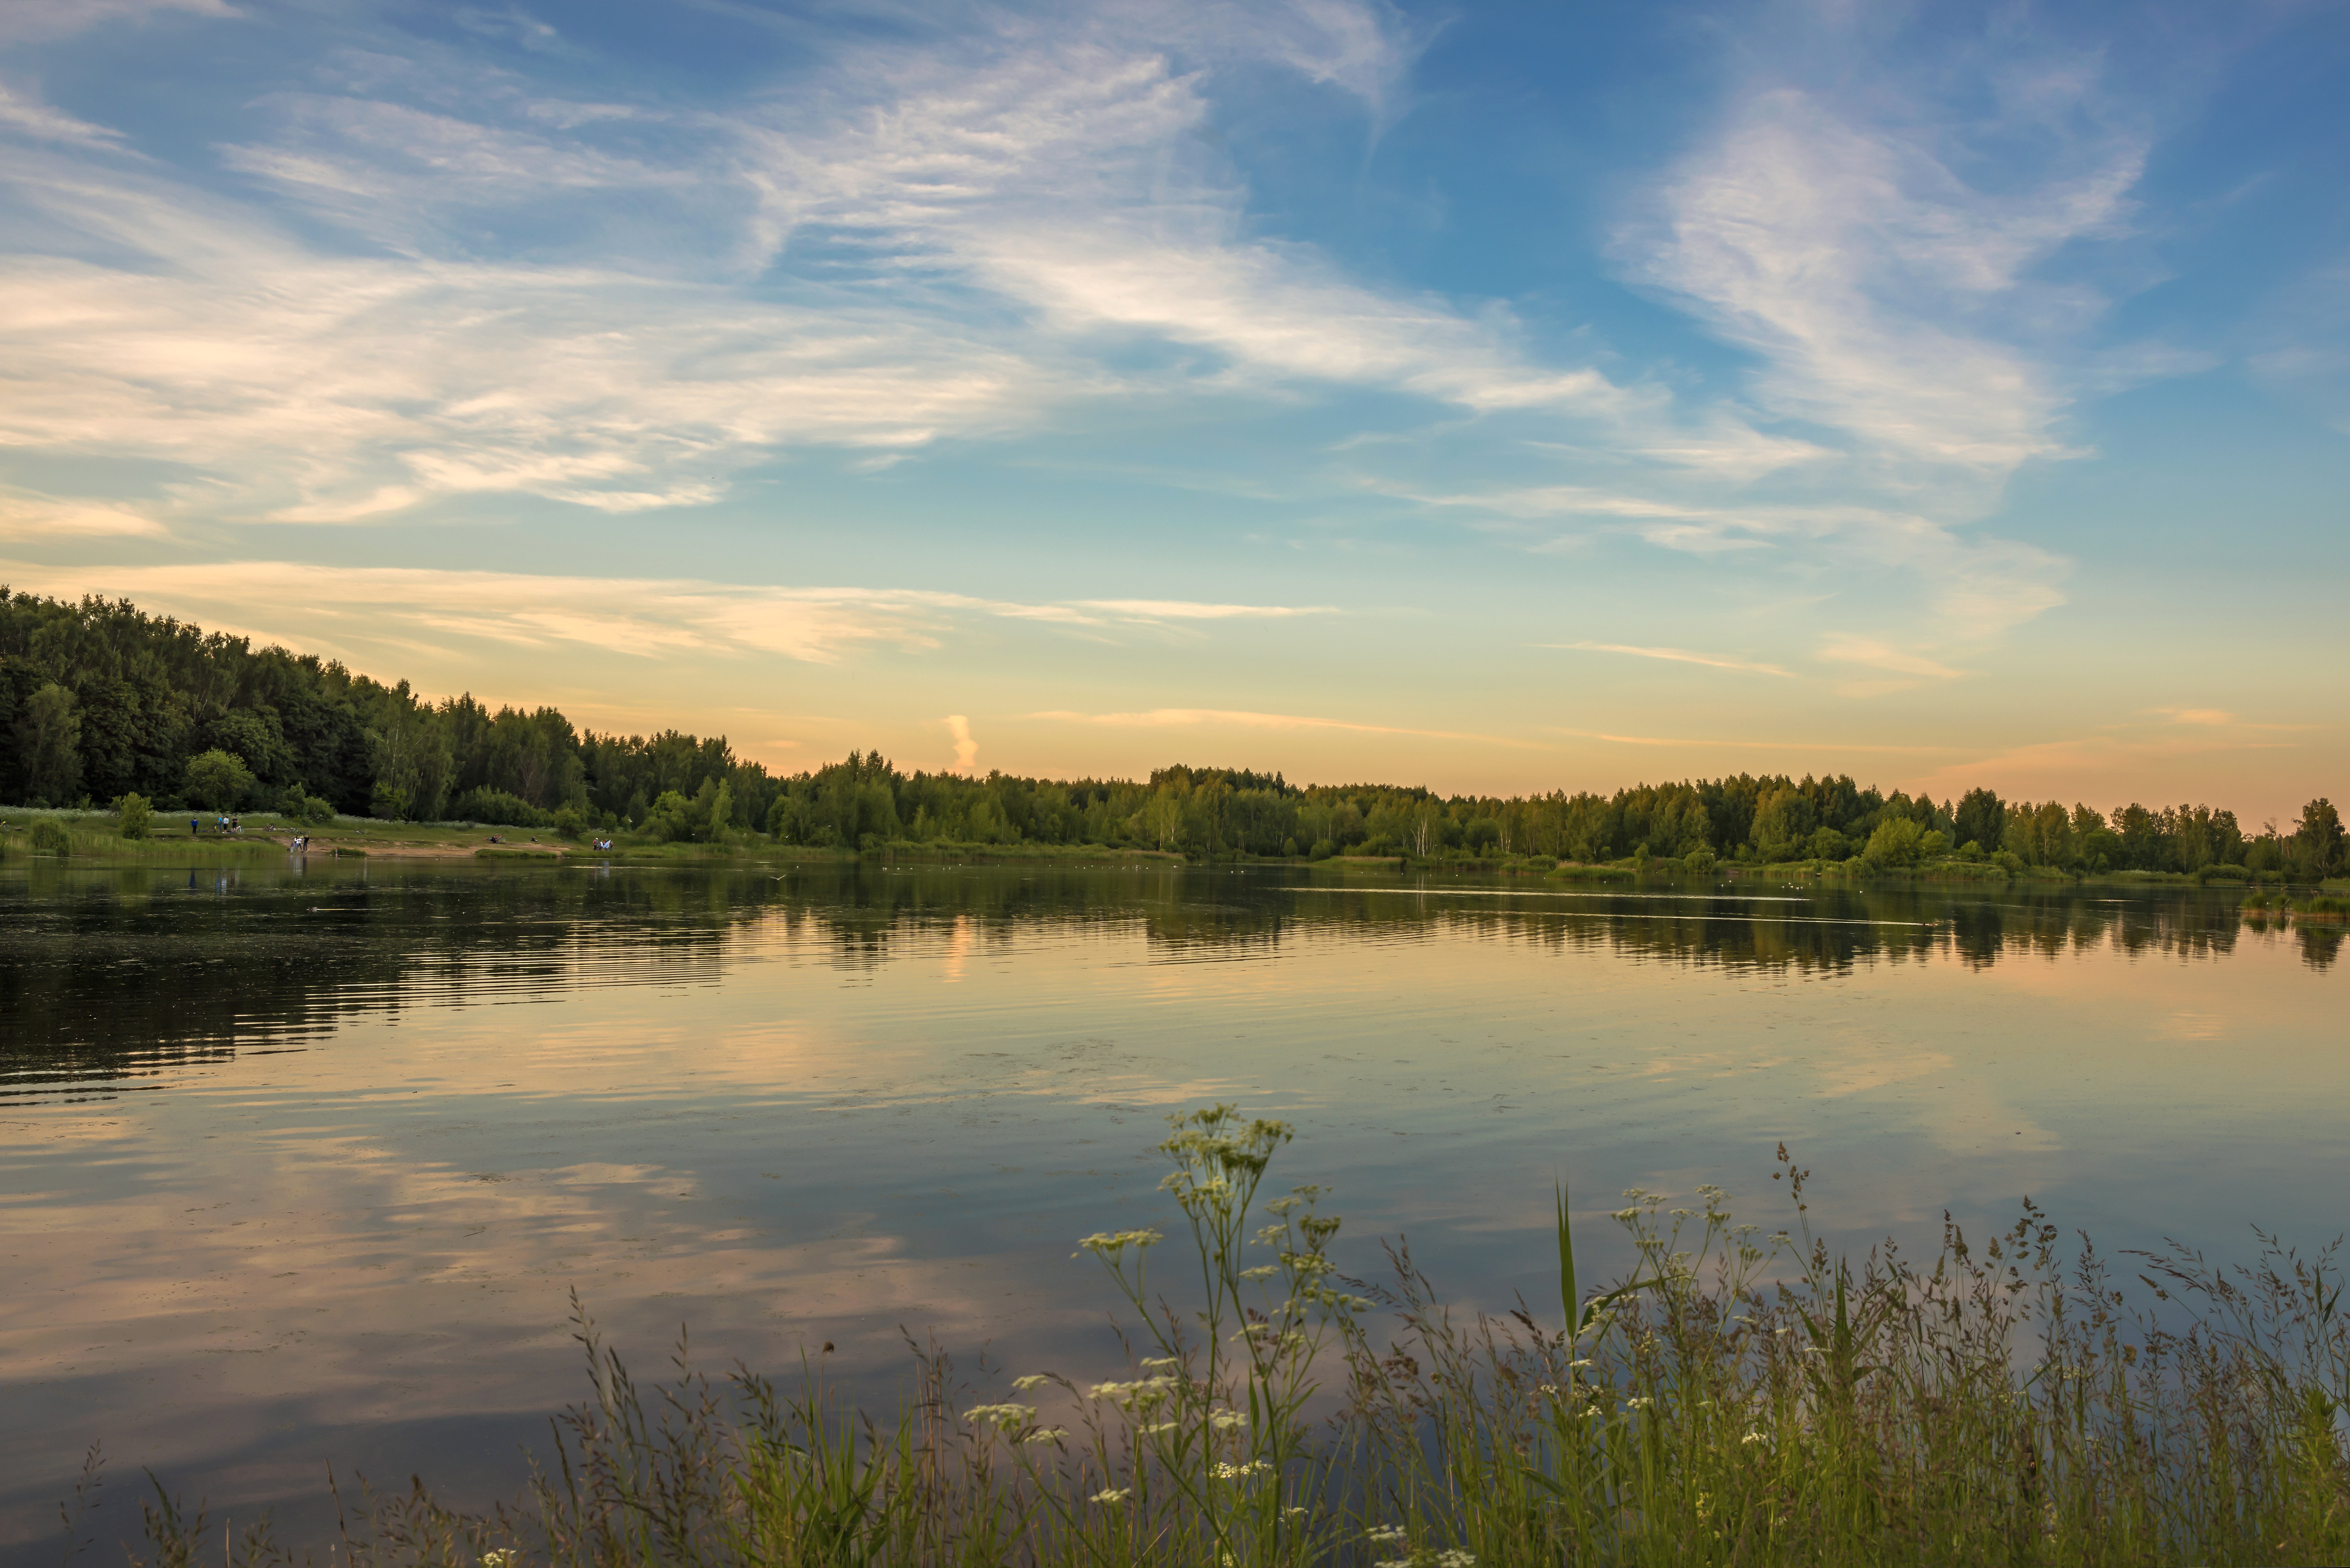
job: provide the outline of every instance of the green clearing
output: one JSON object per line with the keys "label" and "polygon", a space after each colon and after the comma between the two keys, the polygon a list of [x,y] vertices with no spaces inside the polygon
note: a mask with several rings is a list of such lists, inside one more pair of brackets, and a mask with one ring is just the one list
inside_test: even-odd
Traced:
{"label": "green clearing", "polygon": [[[2350,1562],[2350,1479],[2342,1436],[2350,1397],[2350,1333],[2334,1253],[2299,1256],[2264,1237],[2252,1265],[2222,1270],[2181,1249],[2108,1261],[2026,1201],[2012,1228],[1977,1240],[1947,1224],[1939,1256],[1921,1267],[1887,1245],[1852,1259],[1810,1231],[1804,1172],[1780,1149],[1791,1231],[1738,1224],[1711,1187],[1682,1204],[1635,1190],[1615,1214],[1638,1251],[1632,1275],[1607,1291],[1578,1287],[1566,1191],[1558,1191],[1559,1300],[1496,1317],[1449,1311],[1399,1248],[1385,1287],[1348,1280],[1329,1251],[1342,1225],[1313,1185],[1259,1201],[1288,1127],[1218,1107],[1170,1120],[1171,1223],[1083,1238],[1123,1305],[1131,1366],[1111,1381],[1082,1383],[1047,1367],[975,1391],[943,1355],[917,1354],[908,1397],[894,1413],[841,1408],[812,1364],[791,1390],[748,1372],[643,1388],[578,1313],[594,1394],[562,1417],[526,1496],[488,1515],[445,1509],[427,1489],[346,1496],[344,1553],[363,1568],[774,1564],[1485,1568],[1541,1564],[2035,1564],[2304,1563]],[[237,1533],[176,1502],[159,1480],[141,1564],[252,1568],[290,1561],[262,1521]],[[1165,1272],[1190,1299],[1170,1303],[1146,1267],[1172,1233]]]}

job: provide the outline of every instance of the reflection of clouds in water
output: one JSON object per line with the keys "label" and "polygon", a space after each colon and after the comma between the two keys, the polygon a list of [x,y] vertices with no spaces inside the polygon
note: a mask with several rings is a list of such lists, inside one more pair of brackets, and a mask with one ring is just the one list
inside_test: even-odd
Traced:
{"label": "reflection of clouds in water", "polygon": [[[47,1380],[143,1461],[188,1459],[266,1383],[319,1421],[549,1407],[578,1391],[564,1317],[574,1283],[639,1368],[656,1366],[685,1320],[712,1366],[736,1354],[789,1373],[800,1340],[840,1345],[834,1365],[888,1384],[904,1366],[897,1324],[1017,1355],[1097,1330],[1109,1298],[1066,1255],[1076,1234],[1163,1218],[1149,1154],[1164,1112],[1222,1098],[1294,1118],[1304,1131],[1281,1176],[1336,1183],[1358,1264],[1376,1268],[1373,1238],[1406,1231],[1454,1300],[1506,1306],[1546,1227],[1550,1174],[1565,1163],[1583,1193],[1723,1180],[1747,1219],[1785,1222],[1766,1173],[1780,1137],[1816,1172],[1814,1220],[1846,1239],[1936,1220],[1944,1205],[2003,1220],[2021,1190],[2145,1206],[2139,1127],[2188,1116],[2223,1153],[2249,1109],[2262,1113],[2257,1148],[2294,1147],[2296,1118],[2348,1096],[2334,978],[2305,968],[2291,938],[2220,941],[2198,901],[1968,900],[1929,890],[1871,892],[1893,946],[1863,925],[1768,920],[1746,901],[1643,898],[1563,916],[1525,898],[1317,895],[1310,919],[1280,877],[941,871],[616,877],[610,899],[565,893],[563,877],[473,878],[497,898],[451,921],[445,873],[419,873],[413,898],[381,867],[352,958],[369,997],[400,995],[398,963],[556,976],[534,1004],[343,1011],[314,1000],[338,966],[297,964],[287,1006],[325,1007],[333,1023],[306,1053],[224,1055],[102,1106],[20,1101],[0,1119],[0,1170],[22,1286],[0,1303],[0,1375]],[[2243,1035],[2222,1063],[2178,1027],[2182,1016],[2231,1019]],[[2105,1087],[2120,1081],[2137,1099],[2118,1116]],[[1599,1219],[1591,1268],[1614,1267]]]}

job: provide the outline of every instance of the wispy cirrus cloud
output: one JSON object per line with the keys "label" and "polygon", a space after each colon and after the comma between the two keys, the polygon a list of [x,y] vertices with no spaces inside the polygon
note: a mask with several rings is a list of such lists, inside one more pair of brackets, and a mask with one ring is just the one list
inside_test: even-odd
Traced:
{"label": "wispy cirrus cloud", "polygon": [[[70,244],[0,259],[0,283],[19,304],[0,328],[22,396],[0,407],[0,439],[37,452],[155,459],[192,469],[216,514],[317,524],[375,520],[446,496],[528,495],[617,513],[711,503],[743,468],[806,445],[900,453],[951,438],[997,439],[1039,429],[1080,400],[1124,396],[1273,397],[1325,385],[1384,389],[1479,412],[1529,410],[1616,420],[1656,406],[1588,366],[1541,363],[1503,311],[1353,278],[1317,248],[1254,231],[1245,183],[1210,141],[1221,72],[1272,67],[1354,96],[1375,122],[1392,110],[1418,42],[1388,7],[1350,0],[1253,7],[1132,5],[1029,16],[976,11],[916,42],[838,44],[818,74],[724,101],[588,102],[506,67],[361,48],[254,105],[265,130],[224,143],[220,160],[271,199],[254,202],[162,169],[98,169],[84,156],[120,139],[44,109],[41,124],[79,144],[13,163],[0,182]],[[1676,450],[1737,444],[1738,429],[1669,435]],[[1129,351],[1139,342],[1179,350],[1144,366]],[[322,245],[309,226],[322,221],[352,243]]]}
{"label": "wispy cirrus cloud", "polygon": [[1711,654],[1665,647],[1648,647],[1587,641],[1538,645],[1555,649],[1602,652],[1792,679],[1792,672],[1773,664],[1724,655]]}
{"label": "wispy cirrus cloud", "polygon": [[1332,731],[1377,735],[1409,736],[1523,747],[1532,743],[1521,739],[1459,732],[1378,724],[1326,717],[1235,710],[1188,708],[1162,708],[1139,711],[1098,712],[1048,711],[1025,714],[1028,719],[1122,728],[1226,728],[1274,731]]}
{"label": "wispy cirrus cloud", "polygon": [[642,658],[768,653],[812,663],[836,663],[867,647],[934,649],[974,620],[1040,621],[1115,634],[1119,628],[1148,628],[1170,617],[1230,620],[1236,613],[1282,617],[1297,612],[1280,606],[1245,607],[1153,600],[1149,615],[1082,603],[1024,602],[922,589],[725,584],[679,578],[631,578],[403,567],[346,567],[277,559],[174,565],[63,568],[0,561],[0,573],[17,589],[74,597],[88,592],[133,597],[148,607],[225,615],[236,625],[298,643],[304,634],[335,631],[334,618],[363,610],[387,643],[402,634],[477,639],[511,647],[544,649],[576,644]]}
{"label": "wispy cirrus cloud", "polygon": [[[2012,104],[1998,186],[1961,172],[1984,162],[1968,143],[1984,129],[1956,109],[1939,112],[1930,88],[1899,100],[1787,85],[1759,85],[1731,109],[1717,134],[1674,170],[1653,205],[1618,236],[1635,275],[1685,302],[1726,338],[1762,356],[1753,391],[1769,410],[1842,434],[1857,455],[1897,483],[1958,486],[1960,504],[1975,511],[2022,462],[2069,452],[2054,424],[2067,399],[2064,374],[2051,358],[2102,301],[2033,280],[2032,268],[2071,242],[2116,232],[2146,161],[2147,139],[2098,120],[2092,68],[2051,71],[2043,60],[2003,60],[1968,84],[2033,74],[2034,101]],[[2020,155],[2018,130],[2041,132],[2037,147]]]}
{"label": "wispy cirrus cloud", "polygon": [[0,540],[41,536],[79,536],[162,537],[168,531],[161,521],[142,512],[100,502],[66,500],[36,494],[0,493]]}
{"label": "wispy cirrus cloud", "polygon": [[0,45],[56,40],[102,26],[135,24],[175,13],[218,20],[236,18],[244,15],[224,0],[11,0],[0,8]]}

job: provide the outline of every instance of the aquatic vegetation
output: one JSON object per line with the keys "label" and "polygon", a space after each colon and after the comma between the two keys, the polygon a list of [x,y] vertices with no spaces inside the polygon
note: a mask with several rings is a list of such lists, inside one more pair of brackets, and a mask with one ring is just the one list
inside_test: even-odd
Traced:
{"label": "aquatic vegetation", "polygon": [[[1129,1376],[1083,1384],[1049,1370],[1014,1378],[1011,1397],[978,1397],[935,1346],[916,1348],[916,1386],[892,1421],[837,1407],[813,1367],[792,1396],[745,1370],[721,1386],[684,1367],[672,1386],[643,1390],[579,1313],[594,1396],[561,1419],[558,1449],[517,1503],[484,1516],[446,1510],[425,1489],[361,1498],[344,1551],[361,1568],[420,1564],[1197,1564],[1224,1567],[1500,1568],[1528,1563],[2228,1563],[2350,1561],[2350,1335],[2334,1251],[2305,1258],[2264,1235],[2253,1264],[2227,1270],[2182,1249],[2129,1255],[2126,1280],[2085,1237],[2070,1251],[2037,1206],[1979,1246],[1949,1220],[1931,1265],[1913,1264],[1889,1241],[1855,1261],[1811,1231],[1805,1171],[1778,1151],[1794,1229],[1768,1234],[1734,1220],[1725,1193],[1706,1186],[1687,1204],[1635,1189],[1614,1214],[1638,1254],[1631,1275],[1605,1291],[1579,1287],[1566,1190],[1556,1191],[1560,1318],[1453,1312],[1397,1242],[1384,1287],[1350,1280],[1328,1251],[1342,1225],[1310,1185],[1260,1203],[1259,1191],[1291,1128],[1220,1106],[1174,1119],[1166,1182],[1188,1249],[1152,1228],[1094,1234],[1079,1242],[1137,1315]],[[285,1556],[265,1528],[216,1533],[159,1489],[147,1512],[152,1562],[187,1568],[218,1549],[231,1568]],[[1154,1285],[1149,1265],[1172,1254],[1180,1303]]]}

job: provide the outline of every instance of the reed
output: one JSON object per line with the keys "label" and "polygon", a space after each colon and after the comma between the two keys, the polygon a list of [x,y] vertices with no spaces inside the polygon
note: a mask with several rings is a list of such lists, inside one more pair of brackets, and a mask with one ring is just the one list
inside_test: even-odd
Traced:
{"label": "reed", "polygon": [[[1979,1247],[1950,1221],[1929,1267],[1887,1243],[1855,1260],[1811,1232],[1804,1170],[1778,1151],[1794,1229],[1769,1234],[1735,1220],[1716,1188],[1682,1205],[1635,1191],[1616,1214],[1638,1253],[1632,1274],[1604,1291],[1578,1286],[1565,1186],[1556,1189],[1560,1318],[1453,1312],[1397,1243],[1382,1286],[1344,1277],[1327,1251],[1341,1227],[1313,1186],[1259,1200],[1288,1127],[1219,1106],[1178,1118],[1166,1143],[1180,1308],[1149,1272],[1167,1238],[1148,1229],[1084,1239],[1135,1317],[1126,1376],[1087,1384],[1043,1370],[982,1395],[935,1346],[913,1346],[916,1379],[889,1418],[838,1407],[812,1366],[788,1393],[747,1370],[714,1383],[679,1356],[674,1380],[645,1390],[578,1313],[594,1393],[558,1422],[558,1446],[515,1503],[483,1515],[444,1509],[425,1488],[356,1498],[340,1551],[357,1568],[760,1564],[1506,1568],[1520,1564],[2298,1563],[2350,1561],[2350,1480],[2343,1443],[2350,1353],[2334,1251],[2304,1258],[2264,1234],[2254,1263],[2225,1270],[2184,1249],[2128,1255],[2133,1295],[2085,1236],[2071,1249],[2037,1207]],[[143,1562],[188,1568],[217,1552],[230,1568],[288,1560],[265,1527],[222,1533],[157,1489]]]}

